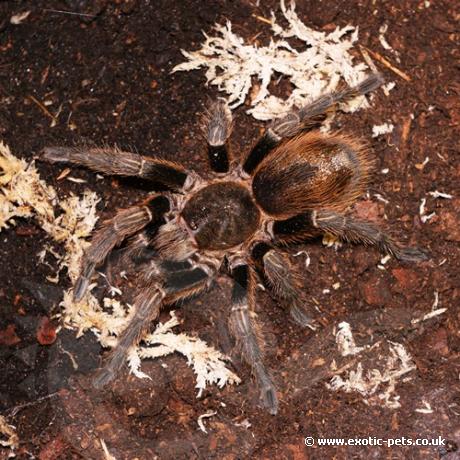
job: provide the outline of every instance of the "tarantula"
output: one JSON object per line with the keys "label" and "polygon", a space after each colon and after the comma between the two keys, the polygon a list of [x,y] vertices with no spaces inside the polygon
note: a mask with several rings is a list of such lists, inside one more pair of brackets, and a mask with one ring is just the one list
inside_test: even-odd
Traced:
{"label": "tarantula", "polygon": [[380,251],[391,254],[399,260],[411,262],[426,259],[424,252],[415,248],[404,248],[373,224],[344,214],[363,192],[368,182],[372,163],[365,148],[353,138],[335,134],[322,134],[318,129],[329,111],[337,109],[340,103],[377,89],[384,82],[379,74],[373,74],[355,87],[345,87],[326,95],[272,123],[241,162],[234,162],[229,152],[228,142],[232,129],[232,114],[224,101],[215,101],[205,118],[204,133],[207,141],[209,163],[215,174],[210,181],[176,163],[110,148],[46,147],[41,157],[50,163],[63,162],[81,165],[106,174],[137,177],[167,186],[169,192],[151,195],[138,205],[119,211],[96,232],[82,262],[81,274],[74,286],[74,299],[77,303],[83,298],[95,270],[116,246],[127,240],[126,253],[138,268],[140,280],[134,302],[135,314],[93,384],[100,389],[116,377],[125,362],[128,349],[138,343],[163,306],[196,294],[208,287],[219,272],[223,271],[233,278],[232,304],[229,313],[229,328],[245,360],[251,367],[260,391],[264,407],[273,415],[279,410],[276,391],[271,377],[263,362],[263,347],[254,312],[256,282],[259,277],[288,310],[295,321],[305,326],[311,321],[310,308],[300,284],[301,274],[296,272],[284,247],[324,234],[329,234],[346,241],[377,246]]}

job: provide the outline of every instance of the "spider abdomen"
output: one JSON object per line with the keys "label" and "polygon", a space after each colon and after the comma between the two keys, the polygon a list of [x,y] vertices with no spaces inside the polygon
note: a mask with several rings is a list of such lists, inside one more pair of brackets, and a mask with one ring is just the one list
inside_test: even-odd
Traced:
{"label": "spider abdomen", "polygon": [[315,209],[327,208],[342,211],[349,207],[363,191],[367,182],[368,172],[370,168],[370,162],[365,150],[357,143],[349,139],[339,136],[325,136],[318,132],[310,132],[287,141],[272,151],[262,162],[256,170],[252,185],[255,198],[264,211],[271,215],[286,218]]}
{"label": "spider abdomen", "polygon": [[252,236],[259,226],[260,212],[254,202],[249,191],[243,186],[231,181],[212,184],[198,191],[186,204],[181,214],[194,237],[196,242],[201,249],[221,250],[233,247],[243,242]]}

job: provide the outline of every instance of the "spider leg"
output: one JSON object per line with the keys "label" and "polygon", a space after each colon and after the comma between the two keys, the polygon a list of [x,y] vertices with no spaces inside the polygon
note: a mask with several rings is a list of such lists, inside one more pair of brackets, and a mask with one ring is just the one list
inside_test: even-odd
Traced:
{"label": "spider leg", "polygon": [[210,165],[213,170],[218,173],[224,173],[229,170],[230,162],[230,157],[228,149],[228,139],[231,133],[232,127],[232,119],[231,112],[226,102],[221,99],[213,103],[206,117],[203,130],[208,144],[208,156]]}
{"label": "spider leg", "polygon": [[133,176],[161,183],[173,189],[180,189],[186,185],[186,179],[192,176],[179,164],[165,160],[152,158],[129,152],[122,151],[117,148],[111,148],[107,147],[101,148],[69,147],[45,147],[41,154],[41,159],[51,163],[70,163],[83,166],[95,171],[110,175]]}
{"label": "spider leg", "polygon": [[243,170],[249,174],[253,174],[257,167],[262,161],[283,139],[294,137],[302,132],[318,128],[328,113],[336,109],[339,103],[343,103],[348,101],[359,95],[364,95],[375,90],[383,84],[383,79],[380,74],[374,73],[357,85],[353,87],[345,87],[324,95],[297,111],[292,111],[285,116],[274,120],[271,125],[267,128],[256,144],[252,149],[243,164]]}
{"label": "spider leg", "polygon": [[116,278],[116,274],[122,271],[130,273],[135,271],[136,266],[146,263],[156,255],[156,251],[152,248],[153,236],[161,223],[161,221],[155,221],[148,224],[142,232],[138,233],[133,236],[128,238],[125,247],[110,252],[106,259],[105,272],[110,285],[114,284]]}
{"label": "spider leg", "polygon": [[83,259],[81,273],[75,284],[74,291],[74,300],[77,302],[82,299],[86,291],[96,266],[105,260],[107,256],[115,246],[121,243],[126,237],[135,233],[154,220],[158,220],[164,213],[168,211],[170,206],[169,201],[165,196],[157,195],[150,199],[144,205],[134,206],[120,211],[111,219],[105,221],[100,229],[95,233],[90,246],[86,252]]}
{"label": "spider leg", "polygon": [[254,274],[250,268],[246,265],[239,265],[232,270],[232,276],[234,279],[234,284],[232,296],[232,308],[229,321],[230,330],[235,338],[245,360],[251,367],[255,376],[258,385],[261,391],[261,397],[264,407],[268,409],[271,414],[276,414],[278,410],[278,401],[275,388],[271,378],[263,363],[263,354],[261,346],[262,341],[255,320],[255,315],[252,308],[254,301]]}
{"label": "spider leg", "polygon": [[279,244],[288,245],[286,244],[300,243],[311,238],[319,236],[322,234],[321,230],[314,226],[312,218],[312,212],[302,213],[285,220],[278,220],[273,222],[272,232],[274,240]]}
{"label": "spider leg", "polygon": [[308,307],[303,292],[300,274],[294,268],[287,253],[275,249],[271,249],[264,254],[263,259],[264,274],[276,296],[289,306],[289,311],[291,316],[295,322],[302,326],[308,326],[312,320],[312,316],[308,311]]}
{"label": "spider leg", "polygon": [[374,245],[383,253],[387,253],[404,262],[414,262],[427,260],[428,256],[425,252],[417,248],[403,247],[375,225],[369,222],[359,219],[329,211],[313,211],[311,218],[314,226],[324,232],[329,233],[346,241],[354,243],[362,243],[366,245]]}
{"label": "spider leg", "polygon": [[152,232],[156,229],[150,228],[150,223],[143,231],[128,239],[126,247],[120,250],[120,267],[129,266],[133,264],[137,264],[146,262],[152,258],[155,254],[155,252],[151,245],[153,241]]}
{"label": "spider leg", "polygon": [[148,268],[143,272],[144,286],[139,292],[134,301],[134,308],[135,314],[126,328],[122,333],[116,346],[110,355],[104,366],[97,374],[93,382],[96,388],[102,388],[112,381],[119,373],[125,362],[130,348],[137,345],[147,331],[152,321],[158,318],[162,304],[170,304],[198,293],[208,287],[214,273],[207,265],[198,264],[193,267],[176,270],[167,270],[163,264],[157,260],[152,260]]}
{"label": "spider leg", "polygon": [[117,376],[125,362],[129,350],[132,346],[137,344],[150,325],[150,322],[159,316],[161,305],[165,294],[158,286],[149,284],[140,291],[134,303],[135,312],[134,316],[119,338],[117,345],[111,353],[105,365],[97,374],[93,381],[94,387],[100,389],[107,385]]}

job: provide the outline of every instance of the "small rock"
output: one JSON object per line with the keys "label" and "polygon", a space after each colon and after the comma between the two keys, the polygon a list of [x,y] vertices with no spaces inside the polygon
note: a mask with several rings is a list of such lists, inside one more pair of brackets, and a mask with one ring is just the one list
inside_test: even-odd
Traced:
{"label": "small rock", "polygon": [[407,268],[394,268],[391,272],[396,279],[397,283],[393,284],[393,290],[398,293],[403,294],[407,298],[412,296],[415,291],[419,291],[421,285],[421,281],[419,277],[415,271]]}
{"label": "small rock", "polygon": [[366,281],[361,281],[359,284],[359,290],[361,295],[364,299],[367,304],[374,306],[384,306],[390,301],[391,297],[388,281],[384,278],[374,275]]}
{"label": "small rock", "polygon": [[56,329],[54,324],[47,317],[43,317],[40,321],[36,336],[38,341],[42,345],[50,345],[55,342],[57,334],[56,333]]}
{"label": "small rock", "polygon": [[266,445],[260,452],[257,458],[262,460],[266,460],[274,458],[278,458],[284,460],[307,460],[313,458],[307,453],[307,448],[304,444],[302,438],[299,439],[303,442],[297,442],[293,439],[288,442],[281,444],[277,443],[270,445]]}
{"label": "small rock", "polygon": [[17,335],[15,330],[16,326],[13,324],[11,324],[6,327],[6,329],[0,331],[0,344],[8,346],[12,346],[15,345],[21,341],[21,340]]}
{"label": "small rock", "polygon": [[36,235],[41,232],[38,228],[32,225],[21,225],[23,226],[19,226],[15,229],[15,233],[19,236],[31,236]]}
{"label": "small rock", "polygon": [[181,398],[188,403],[193,404],[196,399],[197,390],[195,387],[195,377],[191,368],[187,366],[184,360],[176,356],[171,356],[168,360],[168,367],[166,370],[171,387],[179,394]]}
{"label": "small rock", "polygon": [[67,446],[60,434],[59,434],[58,437],[54,438],[43,447],[40,452],[38,456],[39,460],[55,460],[59,458],[64,452]]}
{"label": "small rock", "polygon": [[448,342],[447,338],[448,338],[446,329],[444,327],[440,327],[429,336],[426,342],[427,347],[435,352],[436,352],[445,357],[449,355],[449,349]]}
{"label": "small rock", "polygon": [[142,379],[132,375],[123,375],[115,381],[111,389],[116,399],[120,400],[127,414],[134,416],[152,416],[158,414],[165,406],[169,396],[169,388],[164,370],[158,362],[151,362],[147,361],[142,363],[142,371],[151,376],[152,380],[146,378]]}
{"label": "small rock", "polygon": [[137,0],[126,0],[123,2],[122,3],[120,8],[123,13],[123,14],[128,15],[130,14],[136,9],[137,5]]}
{"label": "small rock", "polygon": [[372,249],[361,246],[357,246],[353,248],[353,264],[355,269],[354,272],[358,275],[362,274],[371,267],[377,265],[379,258],[378,254]]}
{"label": "small rock", "polygon": [[451,211],[443,211],[440,215],[440,223],[436,226],[435,230],[445,235],[444,238],[445,240],[450,241],[460,242],[460,217],[458,213]]}
{"label": "small rock", "polygon": [[379,204],[369,200],[364,200],[366,201],[361,201],[356,203],[354,208],[356,216],[361,219],[370,221],[375,222],[379,222],[379,218],[380,214]]}

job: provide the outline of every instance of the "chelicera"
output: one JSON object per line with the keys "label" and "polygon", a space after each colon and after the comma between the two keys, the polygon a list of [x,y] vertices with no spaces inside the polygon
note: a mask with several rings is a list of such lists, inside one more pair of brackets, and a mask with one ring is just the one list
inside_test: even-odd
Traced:
{"label": "chelicera", "polygon": [[204,134],[207,141],[209,165],[215,174],[208,181],[177,163],[109,148],[46,147],[41,158],[52,163],[65,162],[83,166],[110,175],[132,176],[165,185],[170,191],[150,195],[140,204],[119,211],[96,231],[82,262],[81,274],[74,287],[74,299],[77,303],[83,298],[97,266],[102,264],[116,246],[126,243],[123,260],[139,277],[139,286],[134,302],[135,314],[95,379],[95,386],[103,387],[115,378],[125,363],[128,349],[137,343],[158,317],[162,307],[203,291],[223,271],[233,279],[232,305],[228,309],[228,325],[244,358],[251,367],[260,390],[262,403],[272,415],[278,411],[278,401],[271,375],[264,365],[262,339],[254,312],[256,283],[260,280],[287,309],[294,320],[305,327],[311,322],[312,308],[300,282],[302,275],[293,267],[286,247],[326,233],[349,242],[372,245],[402,261],[418,261],[426,258],[424,252],[415,248],[404,248],[372,223],[355,218],[346,212],[367,187],[372,164],[367,148],[351,137],[335,134],[323,134],[318,129],[328,113],[343,102],[376,89],[382,84],[381,76],[373,74],[355,87],[347,87],[321,97],[310,104],[273,122],[241,161],[231,157],[228,144],[232,128],[231,114],[225,102],[218,101],[212,105],[204,124]]}

